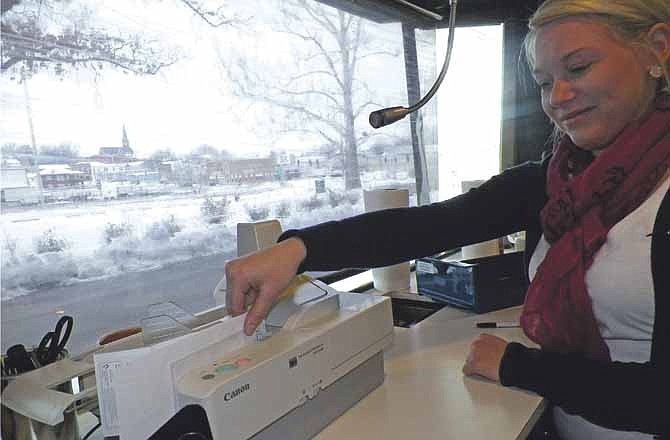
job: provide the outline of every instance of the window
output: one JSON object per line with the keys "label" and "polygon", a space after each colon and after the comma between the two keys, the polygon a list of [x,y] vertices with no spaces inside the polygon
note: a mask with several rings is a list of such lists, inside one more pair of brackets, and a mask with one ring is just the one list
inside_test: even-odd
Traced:
{"label": "window", "polygon": [[[11,168],[18,179],[2,178],[2,351],[14,344],[35,345],[63,313],[74,316],[75,327],[69,349],[76,354],[91,346],[106,332],[138,324],[149,304],[172,300],[192,313],[213,306],[212,291],[223,274],[224,262],[236,254],[236,223],[279,217],[285,230],[363,212],[362,190],[382,186],[408,187],[416,201],[417,182],[410,118],[376,132],[366,123],[369,112],[380,107],[408,104],[402,25],[398,22],[376,23],[310,0],[270,0],[242,2],[208,2],[120,0],[115,2],[75,0],[70,2],[22,0],[3,13],[0,135],[3,177]],[[452,164],[451,151],[438,148],[437,127],[444,121],[434,102],[422,110],[418,133],[425,150],[427,170],[420,179],[434,200],[438,198],[437,157]],[[418,62],[414,66],[422,93],[429,90],[445,50],[436,50],[436,31],[413,31]],[[58,186],[40,177],[46,169],[57,170]],[[498,161],[495,146],[487,144],[493,161]],[[463,141],[445,135],[455,147]]]}
{"label": "window", "polygon": [[[439,157],[439,187],[440,199],[447,199],[463,192],[464,182],[486,180],[500,171],[500,137],[502,112],[501,93],[502,83],[503,25],[457,29],[450,68],[443,86],[438,93],[438,137],[440,142]],[[437,34],[437,52],[443,54],[446,50],[448,31],[439,30]]]}

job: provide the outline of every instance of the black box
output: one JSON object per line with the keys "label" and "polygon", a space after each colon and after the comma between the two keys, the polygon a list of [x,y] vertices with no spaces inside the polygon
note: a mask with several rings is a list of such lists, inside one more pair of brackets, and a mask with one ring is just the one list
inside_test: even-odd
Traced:
{"label": "black box", "polygon": [[508,307],[519,305],[523,303],[528,285],[523,263],[523,252],[513,252],[500,255],[460,261],[447,261],[431,258],[416,259],[416,277],[419,294],[427,296],[435,300],[459,307],[472,310],[477,313],[484,313]]}

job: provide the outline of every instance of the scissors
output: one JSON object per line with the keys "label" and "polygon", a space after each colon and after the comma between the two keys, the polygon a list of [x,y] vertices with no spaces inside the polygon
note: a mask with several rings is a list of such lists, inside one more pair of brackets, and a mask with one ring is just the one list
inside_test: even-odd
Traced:
{"label": "scissors", "polygon": [[[73,325],[73,318],[70,316],[63,316],[58,321],[55,327],[54,331],[47,332],[40,342],[35,354],[36,354],[38,362],[43,366],[56,361],[58,356],[63,350],[70,337]],[[63,329],[65,330],[63,334]]]}

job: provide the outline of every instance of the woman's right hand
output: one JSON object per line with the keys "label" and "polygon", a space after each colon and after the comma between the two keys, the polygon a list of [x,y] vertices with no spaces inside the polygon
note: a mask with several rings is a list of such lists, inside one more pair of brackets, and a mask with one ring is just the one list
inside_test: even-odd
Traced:
{"label": "woman's right hand", "polygon": [[244,322],[244,331],[245,335],[251,335],[259,324],[267,315],[277,299],[294,278],[300,265],[306,256],[306,248],[302,240],[296,237],[292,237],[273,246],[230,261],[225,265],[226,283],[226,306],[232,315],[236,316],[245,312],[247,306],[251,305]]}

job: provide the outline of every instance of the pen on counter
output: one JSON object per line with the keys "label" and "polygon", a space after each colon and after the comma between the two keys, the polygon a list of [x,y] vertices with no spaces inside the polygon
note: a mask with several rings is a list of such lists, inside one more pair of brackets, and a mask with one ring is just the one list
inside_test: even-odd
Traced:
{"label": "pen on counter", "polygon": [[498,322],[477,322],[476,325],[477,328],[513,328],[520,327],[520,324],[517,322],[508,322],[500,321]]}

